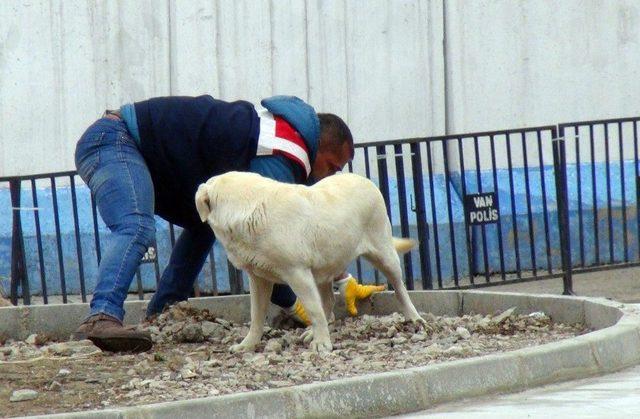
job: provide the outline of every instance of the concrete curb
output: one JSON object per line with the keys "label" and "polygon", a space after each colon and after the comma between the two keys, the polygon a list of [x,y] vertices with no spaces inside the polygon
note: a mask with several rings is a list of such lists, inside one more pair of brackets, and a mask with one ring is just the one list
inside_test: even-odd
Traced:
{"label": "concrete curb", "polygon": [[[412,299],[419,310],[428,310],[436,314],[490,313],[517,306],[520,313],[543,311],[559,322],[582,322],[598,330],[578,337],[540,346],[509,352],[421,367],[285,388],[198,399],[121,408],[99,411],[49,415],[56,418],[148,418],[203,417],[212,418],[251,417],[372,417],[423,410],[444,402],[499,392],[512,392],[535,386],[611,372],[640,363],[640,314],[637,309],[603,299],[535,295],[473,291],[452,291],[448,292],[412,292]],[[364,312],[383,314],[398,309],[391,293],[383,293],[359,309]],[[238,321],[235,316],[247,319],[248,304],[237,304],[247,296],[231,297],[230,304],[236,307],[234,312],[227,311],[225,317]],[[220,299],[199,299],[197,304],[217,311],[231,309]],[[27,312],[16,316],[26,325],[43,326],[33,320],[34,311]],[[0,310],[0,320],[6,318],[4,313]],[[245,313],[237,308],[244,305]]]}

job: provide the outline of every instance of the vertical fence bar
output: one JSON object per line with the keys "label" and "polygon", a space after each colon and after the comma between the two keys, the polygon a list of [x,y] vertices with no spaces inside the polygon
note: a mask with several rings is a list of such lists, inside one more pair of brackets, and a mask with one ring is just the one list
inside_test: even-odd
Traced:
{"label": "vertical fence bar", "polygon": [[[400,216],[401,237],[409,237],[409,228],[407,204],[407,199],[405,179],[404,168],[404,163],[401,144],[394,145],[394,149],[396,172],[396,176],[398,188],[398,200]],[[413,268],[412,262],[411,252],[408,252],[403,255],[405,272],[405,282],[408,289],[413,291],[414,287]]]}
{"label": "vertical fence bar", "polygon": [[[357,258],[356,259],[356,267],[357,281],[361,282],[362,280],[362,273],[361,258],[359,257]],[[348,161],[349,172],[353,174],[353,165],[352,161]]]}
{"label": "vertical fence bar", "polygon": [[212,284],[212,293],[215,297],[216,296],[220,293],[219,292],[217,281],[217,273],[215,260],[214,247],[212,246],[209,252],[209,257],[211,274]]}
{"label": "vertical fence bar", "polygon": [[83,256],[81,244],[77,199],[74,175],[70,175],[70,182],[72,203],[74,227],[76,246],[76,250],[78,261],[78,268],[82,303],[86,302],[86,297],[85,280],[83,262]]}
{"label": "vertical fence bar", "polygon": [[454,283],[457,288],[459,285],[459,279],[457,263],[457,258],[455,240],[455,236],[451,200],[451,182],[446,141],[443,141],[443,157],[445,169],[445,183],[447,202],[449,229],[451,247],[454,278]]}
{"label": "vertical fence bar", "polygon": [[144,292],[141,274],[141,269],[139,266],[136,271],[137,292],[139,301],[140,300],[144,300]]}
{"label": "vertical fence bar", "polygon": [[159,254],[157,246],[157,242],[156,244],[156,256],[154,262],[153,261],[154,266],[154,270],[156,282],[156,291],[157,289],[157,285],[159,284],[160,276],[160,272],[158,258],[159,260]]}
{"label": "vertical fence bar", "polygon": [[564,295],[573,295],[572,282],[571,249],[568,213],[568,197],[566,177],[565,141],[562,136],[556,137],[555,129],[552,135],[553,139],[553,148],[556,188],[558,207],[558,220],[560,232],[561,259],[562,259]]}
{"label": "vertical fence bar", "polygon": [[239,273],[231,263],[231,262],[227,260],[227,264],[229,276],[230,292],[232,294],[240,294],[243,292],[242,279]]}
{"label": "vertical fence bar", "polygon": [[36,230],[36,237],[39,263],[41,284],[43,300],[43,304],[48,304],[48,296],[46,278],[46,274],[42,242],[42,235],[40,221],[37,193],[35,178],[31,180],[32,199],[34,210],[34,219]]}
{"label": "vertical fence bar", "polygon": [[[475,264],[474,260],[475,256],[472,250],[470,227],[467,218],[466,213],[463,214],[465,232],[467,256],[467,260],[469,272],[469,278],[472,285],[474,284]],[[457,140],[458,154],[460,161],[460,168],[462,200],[464,202],[467,192],[466,185],[466,174],[464,162],[464,158],[462,144],[462,138],[458,136]]]}
{"label": "vertical fence bar", "polygon": [[[582,199],[581,174],[580,146],[580,142],[577,133],[577,126],[573,127],[575,137],[574,135],[573,141],[575,142],[576,164],[577,186],[577,197],[578,213],[579,235],[579,246],[581,266],[585,266],[584,236],[583,222]],[[564,136],[564,134],[562,133],[559,135]]]}
{"label": "vertical fence bar", "polygon": [[599,217],[598,213],[597,192],[596,172],[595,161],[595,150],[594,135],[593,124],[589,124],[590,150],[592,182],[592,195],[594,219],[594,233],[595,261],[596,265],[600,265],[600,254],[599,231],[598,219]]}
{"label": "vertical fence bar", "polygon": [[428,240],[428,226],[426,220],[426,212],[424,192],[423,175],[420,143],[415,142],[410,145],[415,202],[416,219],[419,243],[419,250],[422,285],[423,289],[433,289],[431,273],[431,267]]}
{"label": "vertical fence bar", "polygon": [[[494,135],[490,135],[491,158],[492,168],[493,184],[494,190],[498,198],[498,205],[500,208],[499,190],[498,186],[497,173],[496,157],[495,148],[495,139]],[[498,237],[499,253],[501,277],[504,282],[506,279],[506,274],[504,256],[503,242],[502,227],[502,215],[497,223]]]}
{"label": "vertical fence bar", "polygon": [[11,269],[11,294],[10,296],[12,304],[17,305],[17,295],[18,285],[21,285],[22,298],[25,305],[30,305],[30,290],[27,270],[22,227],[21,220],[21,180],[13,178],[10,182],[10,190],[12,210],[12,246]]}
{"label": "vertical fence bar", "polygon": [[97,262],[100,264],[101,258],[101,248],[100,244],[99,231],[97,214],[96,205],[93,194],[92,192],[90,196],[92,211],[93,224],[94,232],[94,237],[96,249]]}
{"label": "vertical fence bar", "polygon": [[[371,170],[369,158],[369,147],[365,147],[364,149],[365,167],[365,173],[367,178],[371,180]],[[374,283],[379,286],[380,280],[379,273],[377,269],[374,269]],[[361,278],[358,279],[361,280]]]}
{"label": "vertical fence bar", "polygon": [[507,154],[509,173],[509,179],[510,195],[512,219],[512,224],[514,240],[514,246],[516,266],[516,271],[518,279],[522,279],[521,265],[520,261],[519,248],[518,227],[517,222],[517,215],[515,201],[513,173],[512,160],[511,147],[510,143],[511,139],[509,134],[506,134],[506,140]]}
{"label": "vertical fence bar", "polygon": [[66,279],[65,274],[62,245],[61,240],[61,234],[59,214],[56,185],[55,176],[51,175],[50,178],[51,185],[53,206],[56,237],[57,250],[59,267],[61,288],[63,300],[63,303],[67,303]]}
{"label": "vertical fence bar", "polygon": [[546,188],[544,159],[543,156],[541,133],[538,129],[537,133],[537,141],[539,158],[539,162],[541,182],[542,199],[543,209],[543,214],[545,237],[546,255],[547,261],[548,273],[552,274],[552,269],[551,248],[549,234],[549,227],[548,212]]}
{"label": "vertical fence bar", "polygon": [[[488,259],[488,250],[486,236],[486,228],[483,223],[480,227],[482,235],[483,262],[485,275],[485,279],[486,283],[490,283],[490,271]],[[478,137],[474,135],[474,151],[475,155],[476,177],[476,181],[478,185],[478,193],[483,193],[483,189],[482,182],[480,162],[478,141]],[[498,198],[498,194],[496,192],[496,199]]]}
{"label": "vertical fence bar", "polygon": [[[427,162],[427,166],[429,174],[429,178],[428,181],[429,185],[432,219],[432,226],[434,241],[434,250],[436,261],[436,268],[438,288],[442,289],[442,274],[441,267],[440,248],[438,228],[438,222],[435,198],[434,177],[431,148],[431,142],[426,142]],[[427,247],[427,253],[429,250]]]}
{"label": "vertical fence bar", "polygon": [[623,143],[623,136],[622,123],[618,121],[618,133],[619,153],[621,184],[622,213],[623,233],[624,261],[629,263],[628,244],[627,242],[628,238],[627,229],[626,208],[625,173],[624,166]]}
{"label": "vertical fence bar", "polygon": [[610,259],[610,263],[614,263],[614,253],[613,230],[612,211],[611,184],[609,142],[608,125],[606,122],[604,126],[605,154],[607,194],[608,224],[609,251]]}
{"label": "vertical fence bar", "polygon": [[[377,146],[376,151],[377,165],[379,181],[379,188],[382,193],[390,223],[393,227],[393,222],[391,214],[391,209],[389,191],[388,176],[385,146]],[[377,285],[379,282],[378,270],[376,268],[375,273],[375,281]]]}
{"label": "vertical fence bar", "polygon": [[388,216],[391,222],[392,219],[388,179],[388,171],[386,159],[386,153],[385,146],[376,146],[377,163],[379,179],[379,188],[383,196],[385,203]]}
{"label": "vertical fence bar", "polygon": [[526,132],[521,132],[521,142],[523,150],[524,175],[525,179],[525,187],[527,211],[528,228],[530,239],[530,258],[532,266],[532,272],[533,276],[537,276],[537,266],[535,248],[535,239],[533,221],[531,203],[531,192],[529,174],[529,169],[526,140]]}
{"label": "vertical fence bar", "polygon": [[637,121],[633,121],[633,133],[634,155],[635,180],[636,188],[636,224],[637,230],[636,234],[637,244],[638,257],[640,260],[640,194],[640,185],[638,182],[640,174],[638,164],[639,164],[638,153],[638,144],[637,125]]}

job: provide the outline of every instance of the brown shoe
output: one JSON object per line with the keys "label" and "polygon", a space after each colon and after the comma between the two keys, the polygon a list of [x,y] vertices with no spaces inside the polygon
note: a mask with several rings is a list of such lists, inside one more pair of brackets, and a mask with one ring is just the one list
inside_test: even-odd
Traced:
{"label": "brown shoe", "polygon": [[146,332],[138,330],[131,326],[125,326],[117,319],[111,316],[101,313],[90,317],[81,324],[74,334],[74,339],[88,339],[101,350],[111,352],[141,352],[148,351],[153,345],[150,334]]}

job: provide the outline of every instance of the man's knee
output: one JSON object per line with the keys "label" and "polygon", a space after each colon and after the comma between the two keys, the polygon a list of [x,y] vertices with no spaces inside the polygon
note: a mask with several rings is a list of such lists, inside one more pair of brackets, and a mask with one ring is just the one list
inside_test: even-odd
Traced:
{"label": "man's knee", "polygon": [[155,229],[155,220],[153,216],[141,214],[132,214],[124,217],[114,230],[118,233],[121,234],[132,236],[136,242],[148,247],[154,243],[156,230]]}

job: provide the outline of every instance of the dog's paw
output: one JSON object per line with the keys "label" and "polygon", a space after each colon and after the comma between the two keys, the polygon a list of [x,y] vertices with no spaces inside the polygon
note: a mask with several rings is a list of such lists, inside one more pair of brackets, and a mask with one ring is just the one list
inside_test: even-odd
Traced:
{"label": "dog's paw", "polygon": [[313,340],[313,336],[314,336],[311,326],[304,331],[300,337],[300,338],[304,344],[308,344]]}
{"label": "dog's paw", "polygon": [[416,327],[423,329],[427,329],[427,322],[421,317],[419,316],[410,320]]}
{"label": "dog's paw", "polygon": [[251,352],[253,351],[255,347],[241,343],[233,345],[228,350],[232,353]]}
{"label": "dog's paw", "polygon": [[320,353],[326,353],[331,352],[333,348],[331,342],[329,341],[312,341],[310,345],[310,349],[315,352]]}

